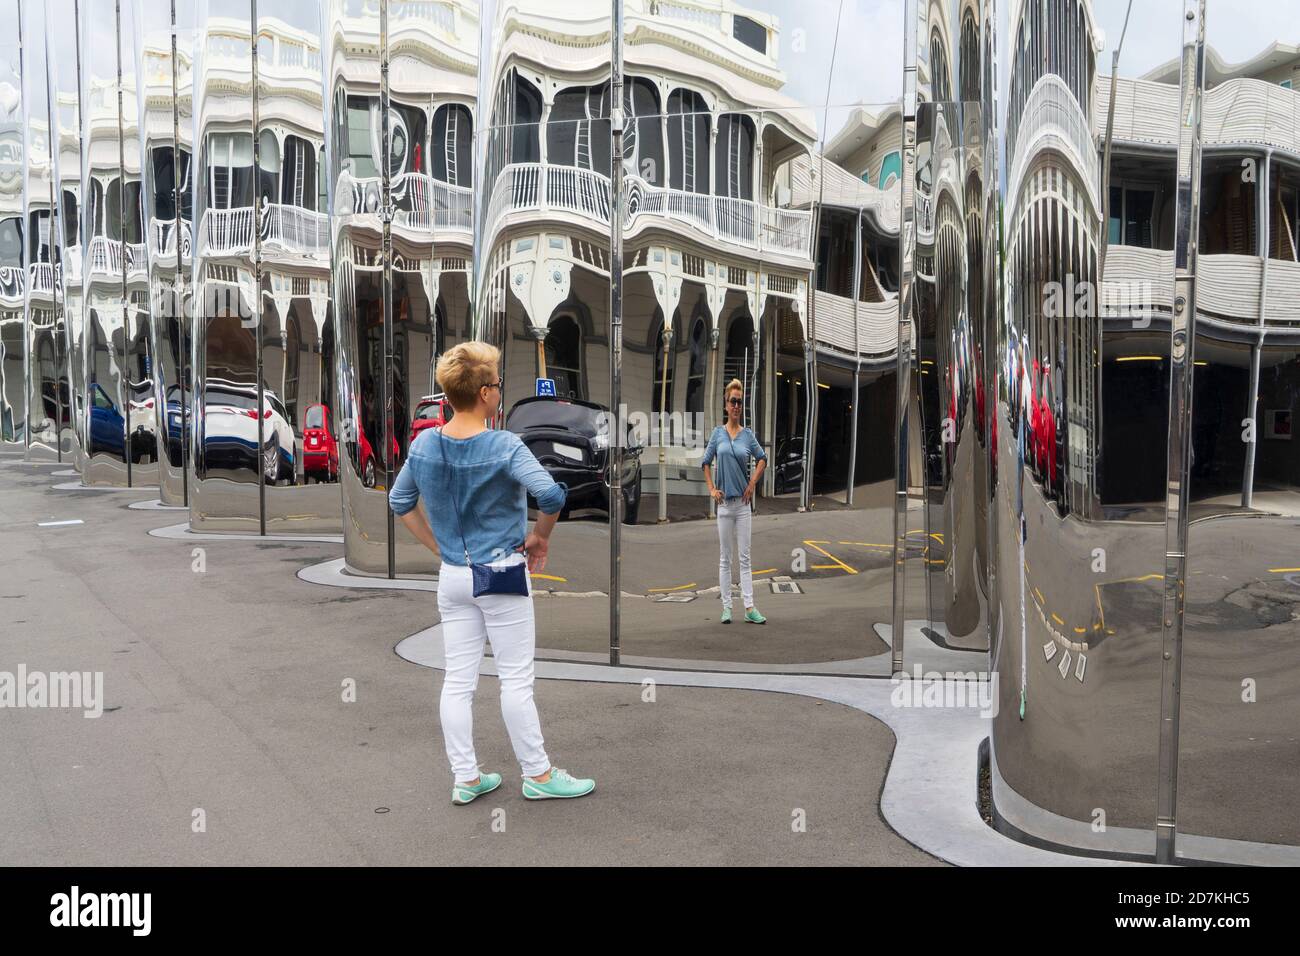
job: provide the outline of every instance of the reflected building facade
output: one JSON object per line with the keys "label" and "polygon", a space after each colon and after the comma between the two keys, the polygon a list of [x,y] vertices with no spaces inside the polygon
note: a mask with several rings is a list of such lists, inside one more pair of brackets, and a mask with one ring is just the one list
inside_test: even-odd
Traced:
{"label": "reflected building facade", "polygon": [[[438,357],[459,341],[486,340],[503,350],[503,403],[491,426],[517,430],[544,465],[569,483],[564,564],[544,580],[585,600],[538,604],[538,644],[562,659],[883,676],[913,665],[998,675],[989,751],[997,824],[1009,833],[1104,854],[1150,859],[1176,826],[1186,859],[1253,862],[1290,856],[1300,837],[1284,808],[1297,783],[1293,540],[1300,475],[1292,422],[1300,380],[1300,57],[1266,36],[1247,54],[1210,20],[1203,95],[1189,88],[1175,41],[1183,5],[1159,0],[1170,49],[1132,76],[1104,71],[1125,0],[856,0],[850,13],[895,13],[911,41],[895,86],[874,86],[830,5],[724,0],[488,0],[0,1],[17,29],[0,47],[0,452],[74,464],[88,486],[152,486],[201,532],[341,534],[348,575],[431,578],[434,560],[392,517],[386,495],[418,434],[452,414],[433,377]],[[718,536],[700,462],[732,378],[744,384],[743,416],[769,457],[751,514],[759,591],[804,602],[744,646],[699,626]],[[1199,94],[1202,120],[1193,234],[1179,235],[1179,115]],[[1181,542],[1188,573],[1170,573],[1170,489],[1187,487],[1192,521]],[[1177,318],[1176,255],[1194,247],[1195,322]],[[1169,401],[1174,366],[1190,359],[1191,405]],[[1174,422],[1190,435],[1186,470],[1168,470]],[[1176,625],[1160,612],[1170,592],[1186,599]]]}

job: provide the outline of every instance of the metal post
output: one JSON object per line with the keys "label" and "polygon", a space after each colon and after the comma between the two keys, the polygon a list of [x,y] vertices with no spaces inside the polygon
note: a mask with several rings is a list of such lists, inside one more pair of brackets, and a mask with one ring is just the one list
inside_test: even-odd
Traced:
{"label": "metal post", "polygon": [[891,662],[894,674],[903,668],[903,641],[906,613],[905,571],[908,494],[908,420],[910,399],[911,349],[910,321],[913,303],[915,240],[915,217],[914,200],[917,123],[917,17],[916,0],[905,0],[903,99],[900,121],[902,128],[902,161],[900,219],[900,281],[896,371],[895,500],[893,522],[893,551]]}
{"label": "metal post", "polygon": [[1184,28],[1181,77],[1174,264],[1174,299],[1171,326],[1169,431],[1167,448],[1166,537],[1162,633],[1162,670],[1156,834],[1156,862],[1170,865],[1175,859],[1177,786],[1182,649],[1188,519],[1196,309],[1196,274],[1201,168],[1201,116],[1204,82],[1205,0],[1184,0]]}
{"label": "metal post", "polygon": [[[70,400],[72,396],[72,385],[66,314],[66,297],[63,291],[61,278],[62,272],[61,254],[55,257],[62,247],[62,217],[57,188],[58,153],[60,138],[54,120],[54,89],[51,84],[48,38],[51,32],[47,23],[44,41],[46,66],[45,87],[47,106],[47,139],[50,157],[48,186],[50,209],[50,223],[49,258],[52,276],[53,326],[56,330],[62,325],[64,332],[64,343],[67,350],[66,362]],[[54,384],[56,411],[55,440],[57,462],[62,463],[62,435],[64,412],[63,394],[56,379]]]}
{"label": "metal post", "polygon": [[665,411],[667,403],[667,379],[673,330],[665,321],[661,331],[662,345],[662,373],[660,383],[659,422],[658,475],[658,523],[668,522],[667,507],[666,455],[665,440]]}
{"label": "metal post", "polygon": [[[391,490],[393,483],[393,379],[394,359],[393,274],[393,251],[391,225],[393,216],[391,189],[390,93],[388,31],[389,0],[380,0],[380,103],[381,195],[382,321],[383,354],[379,401],[382,418],[380,439],[383,444],[382,458],[385,490]],[[394,514],[386,502],[386,526],[387,578],[395,578],[395,546],[396,526]]]}
{"label": "metal post", "polygon": [[624,202],[623,159],[624,118],[623,105],[623,0],[611,0],[611,198],[610,261],[610,343],[609,348],[611,421],[616,434],[610,436],[608,450],[610,472],[608,513],[610,526],[609,587],[610,664],[616,666],[620,663],[621,554],[622,468],[626,431],[621,410],[621,388]]}
{"label": "metal post", "polygon": [[[171,28],[172,102],[173,124],[173,197],[175,213],[175,234],[176,256],[174,287],[172,302],[180,340],[179,347],[178,392],[180,396],[181,440],[181,461],[183,504],[188,508],[188,477],[189,457],[188,436],[191,396],[187,397],[189,332],[190,312],[186,307],[182,244],[183,230],[183,215],[180,165],[179,84],[176,0],[170,0]],[[166,418],[166,399],[163,397],[164,425]],[[164,426],[164,443],[166,440],[166,431]]]}
{"label": "metal post", "polygon": [[259,520],[259,535],[266,535],[264,443],[264,415],[266,408],[263,378],[263,350],[261,264],[261,201],[258,192],[260,169],[260,117],[258,91],[259,83],[258,44],[258,13],[257,0],[250,0],[251,99],[254,205],[252,252],[254,291],[253,319],[255,323],[255,365],[257,404],[257,449],[256,464],[258,480]]}
{"label": "metal post", "polygon": [[1106,129],[1103,152],[1101,195],[1102,211],[1102,237],[1098,259],[1098,274],[1104,275],[1105,260],[1109,242],[1109,188],[1114,115],[1118,80],[1118,67],[1133,0],[1129,0],[1119,41],[1113,53]]}
{"label": "metal post", "polygon": [[[121,29],[121,0],[117,0],[115,7],[117,121],[119,162],[118,171],[119,212],[122,217],[121,264],[121,284],[122,350],[118,387],[120,406],[124,411],[129,409],[125,377],[129,375],[130,346],[125,219],[126,215],[125,164],[123,115],[124,98],[122,86]],[[133,484],[132,463],[132,438],[128,412],[124,435],[124,454],[128,488]]]}

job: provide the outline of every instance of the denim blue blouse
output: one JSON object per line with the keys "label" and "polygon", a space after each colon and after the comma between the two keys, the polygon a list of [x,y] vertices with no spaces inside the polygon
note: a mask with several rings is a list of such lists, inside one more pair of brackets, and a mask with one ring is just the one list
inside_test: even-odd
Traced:
{"label": "denim blue blouse", "polygon": [[714,485],[723,492],[724,498],[741,497],[749,483],[749,459],[765,460],[767,456],[750,427],[743,428],[732,440],[723,424],[713,430],[701,462],[702,467],[717,462],[714,477]]}
{"label": "denim blue blouse", "polygon": [[[466,548],[475,563],[494,562],[508,557],[525,541],[527,522],[527,494],[532,493],[542,513],[558,513],[568,496],[564,484],[555,482],[514,432],[488,429],[466,439],[451,438],[432,428],[417,436],[388,496],[393,512],[400,516],[413,510],[421,498],[444,562],[464,566]],[[459,508],[459,525],[453,504],[453,493]]]}

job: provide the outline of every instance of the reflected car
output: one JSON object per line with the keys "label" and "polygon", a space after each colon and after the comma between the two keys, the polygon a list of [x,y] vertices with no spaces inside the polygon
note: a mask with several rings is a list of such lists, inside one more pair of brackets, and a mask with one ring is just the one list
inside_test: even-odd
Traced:
{"label": "reflected car", "polygon": [[188,398],[182,394],[180,385],[173,385],[168,387],[165,411],[166,431],[166,441],[170,458],[173,463],[179,463],[182,459],[182,446],[185,433],[184,418],[189,412]]}
{"label": "reflected car", "polygon": [[[377,459],[374,449],[359,421],[357,427],[357,452],[359,464],[359,472],[363,486],[370,488],[375,488],[378,482],[378,474],[384,463]],[[391,449],[395,469],[400,467],[400,450],[396,437],[393,436]]]}
{"label": "reflected car", "polygon": [[[505,428],[517,434],[551,476],[566,485],[568,493],[562,516],[579,509],[591,508],[609,511],[610,489],[607,479],[609,443],[608,410],[600,405],[580,400],[545,397],[530,397],[517,402],[506,415]],[[625,446],[622,479],[624,503],[623,523],[634,524],[637,520],[641,495],[641,447],[632,443],[630,426]],[[530,496],[529,507],[536,507],[536,502]]]}
{"label": "reflected car", "polygon": [[409,438],[408,447],[413,443],[420,432],[428,428],[440,427],[450,421],[454,412],[450,403],[442,393],[424,397],[419,403],[413,413]]}
{"label": "reflected car", "polygon": [[330,414],[327,406],[318,403],[308,406],[304,414],[303,443],[303,462],[305,479],[310,480],[332,482],[337,480],[339,464],[338,459],[338,446],[332,432]]}
{"label": "reflected car", "polygon": [[781,494],[800,491],[804,472],[804,443],[802,435],[780,441],[773,463],[774,473],[775,494]]}
{"label": "reflected car", "polygon": [[122,457],[125,453],[125,440],[126,422],[116,404],[98,381],[89,383],[91,404],[90,425],[90,453],[107,452]]}
{"label": "reflected car", "polygon": [[278,397],[269,389],[263,389],[264,403],[261,411],[262,425],[262,445],[258,444],[257,390],[255,385],[209,378],[205,394],[205,454],[208,467],[239,469],[260,469],[266,481],[273,484],[293,480],[295,473],[295,435],[287,413]]}
{"label": "reflected car", "polygon": [[145,381],[128,385],[131,395],[128,404],[127,430],[130,435],[131,460],[137,465],[147,458],[151,461],[157,461],[157,421],[155,415],[155,398],[152,381]]}

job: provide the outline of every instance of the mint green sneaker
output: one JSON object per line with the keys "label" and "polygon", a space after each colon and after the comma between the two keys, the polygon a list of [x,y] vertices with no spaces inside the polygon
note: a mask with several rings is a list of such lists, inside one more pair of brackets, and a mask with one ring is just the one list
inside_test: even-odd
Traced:
{"label": "mint green sneaker", "polygon": [[534,800],[575,798],[585,796],[595,789],[594,779],[573,778],[565,769],[551,768],[550,779],[545,783],[540,783],[525,776],[522,785],[522,793],[525,799]]}
{"label": "mint green sneaker", "polygon": [[501,785],[502,779],[501,774],[491,773],[481,773],[479,784],[472,786],[465,784],[454,784],[452,792],[452,803],[458,805],[464,805],[469,803],[481,796],[493,791]]}
{"label": "mint green sneaker", "polygon": [[765,624],[767,619],[758,611],[756,607],[752,607],[746,610],[745,618],[746,622],[757,624]]}
{"label": "mint green sneaker", "polygon": [[732,610],[728,607],[723,607],[720,620],[722,624],[730,624],[732,621]]}

